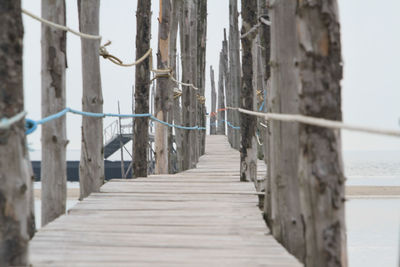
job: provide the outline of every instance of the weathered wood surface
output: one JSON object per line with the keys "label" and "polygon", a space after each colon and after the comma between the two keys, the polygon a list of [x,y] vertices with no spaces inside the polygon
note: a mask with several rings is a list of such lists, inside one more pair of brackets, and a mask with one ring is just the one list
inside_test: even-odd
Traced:
{"label": "weathered wood surface", "polygon": [[[63,216],[48,225],[37,233],[31,244],[31,260],[34,266],[200,266],[301,266],[270,234],[262,218],[262,214],[257,206],[258,198],[250,193],[255,193],[254,184],[239,182],[239,153],[231,148],[224,136],[207,136],[206,155],[200,158],[198,168],[174,175],[158,175],[132,180],[113,180],[102,187],[101,192],[93,194],[75,206],[67,216]],[[258,175],[264,175],[266,167],[260,166],[261,171]],[[248,194],[233,194],[233,192],[244,193]]]}

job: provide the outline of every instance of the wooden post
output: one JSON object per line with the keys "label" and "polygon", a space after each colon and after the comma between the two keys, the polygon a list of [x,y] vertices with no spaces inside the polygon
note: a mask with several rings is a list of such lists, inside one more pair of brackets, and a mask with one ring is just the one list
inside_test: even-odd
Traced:
{"label": "wooden post", "polygon": [[[198,73],[198,79],[197,83],[200,90],[199,94],[203,97],[205,96],[205,89],[206,67],[206,53],[207,31],[207,0],[198,0],[198,6],[197,11],[198,15],[197,36],[198,59],[197,61],[198,65],[197,69]],[[198,115],[198,121],[200,126],[206,127],[206,107],[204,102],[199,102]],[[204,155],[205,151],[206,131],[199,131],[199,156]]]}
{"label": "wooden post", "polygon": [[210,135],[216,135],[216,115],[217,117],[216,108],[216,101],[217,99],[215,86],[214,71],[212,66],[210,66],[210,71],[211,89],[211,104],[210,123]]}
{"label": "wooden post", "polygon": [[[174,78],[178,80],[177,61],[177,41],[179,20],[182,10],[182,0],[172,0],[170,24],[169,52],[169,65],[171,69],[171,72]],[[174,172],[174,163],[177,172],[180,172],[182,169],[182,140],[181,136],[182,132],[179,128],[175,128],[171,131],[175,133],[176,155],[174,161],[170,160],[169,174]],[[182,120],[181,118],[180,97],[174,97],[172,101],[173,101],[172,111],[170,112],[173,122],[177,125],[181,125]],[[170,147],[169,155],[173,154],[172,153],[173,137],[171,132],[170,141],[169,139]],[[170,80],[169,87],[179,89],[179,85],[174,82]]]}
{"label": "wooden post", "polygon": [[[189,45],[190,55],[190,66],[192,70],[191,83],[197,87],[199,87],[197,81],[198,53],[197,33],[198,25],[197,27],[198,17],[197,9],[199,0],[189,0],[189,25],[190,41]],[[199,133],[198,129],[189,131],[190,139],[190,168],[195,168],[198,161],[198,157],[199,144],[198,139]],[[199,103],[197,95],[200,93],[192,88],[190,90],[191,103],[190,108],[190,121],[191,126],[195,126],[199,124],[197,114],[198,107]]]}
{"label": "wooden post", "polygon": [[[41,177],[42,184],[41,193],[41,208],[42,214],[41,222],[43,226],[57,218],[59,216],[65,214],[67,193],[66,182],[66,147],[68,143],[66,135],[66,116],[47,123],[42,126],[42,134],[41,138],[42,146]],[[67,65],[66,58],[66,32],[54,29],[46,25],[42,25],[42,39],[41,43],[42,59],[42,117],[46,117],[62,110],[66,107],[65,90],[66,69]],[[42,17],[55,23],[65,25],[65,0],[59,1],[42,0]]]}
{"label": "wooden post", "polygon": [[219,70],[218,91],[218,107],[217,120],[218,118],[217,127],[217,134],[220,135],[224,135],[226,134],[225,123],[226,125],[225,118],[226,120],[225,111],[225,102],[224,81],[224,58],[223,51],[222,49],[220,53],[219,64]]}
{"label": "wooden post", "polygon": [[[122,119],[120,116],[118,119],[119,132],[120,148],[121,170],[121,175],[123,179],[126,179],[125,165],[124,160],[124,148],[122,132]],[[118,100],[118,114],[121,114],[120,109],[120,103]]]}
{"label": "wooden post", "polygon": [[[0,266],[29,266],[28,253],[28,242],[35,230],[34,210],[32,208],[32,176],[25,135],[24,119],[22,119],[7,129],[0,130]],[[0,119],[12,117],[24,111],[23,78],[23,58],[22,54],[23,48],[23,26],[21,14],[21,2],[16,0],[6,0],[0,6],[0,60],[4,63],[0,65]]]}
{"label": "wooden post", "polygon": [[[301,217],[298,174],[298,149],[299,143],[298,124],[276,121],[270,121],[270,136],[269,159],[271,186],[271,205],[270,224],[272,232],[276,239],[301,261],[304,262],[305,250],[303,231],[304,226]],[[298,114],[298,76],[294,69],[295,61],[298,57],[295,11],[297,3],[293,1],[276,2],[270,11],[271,21],[271,89],[269,93],[269,111],[273,113]]]}
{"label": "wooden post", "polygon": [[[82,133],[81,156],[79,169],[80,183],[80,198],[81,200],[93,192],[99,192],[101,187],[104,183],[104,159],[103,136],[103,119],[83,116],[82,119]],[[83,85],[82,108],[84,112],[103,113],[103,101],[100,71],[100,59],[98,54],[100,43],[98,40],[93,40],[81,38],[82,54],[82,75]],[[79,24],[81,32],[95,35],[99,35],[99,24],[100,0],[78,0]]]}
{"label": "wooden post", "polygon": [[[133,139],[133,149],[134,153],[133,158],[133,177],[147,177],[147,171],[148,165],[147,161],[148,151],[148,131],[149,121],[147,117],[142,118],[136,118],[135,121]],[[150,48],[151,28],[151,0],[138,0],[137,11],[137,24],[136,47],[136,58],[138,59],[144,55]],[[150,75],[150,61],[148,57],[147,59],[137,66],[135,72],[135,114],[148,113],[149,111],[149,97]]]}
{"label": "wooden post", "polygon": [[[241,86],[241,73],[240,50],[240,42],[238,14],[238,5],[237,0],[229,0],[229,59],[230,90],[232,94],[232,107],[239,107],[239,103]],[[240,149],[240,131],[234,130],[232,133],[232,147],[236,149]],[[232,115],[232,119],[231,123],[235,126],[239,126],[240,123],[239,118],[239,112],[233,110]]]}
{"label": "wooden post", "polygon": [[[232,96],[230,82],[230,74],[229,76],[230,71],[229,66],[228,47],[228,43],[226,34],[226,30],[224,27],[224,34],[222,54],[223,56],[223,75],[225,91],[225,96],[226,106],[231,107],[232,105],[232,100],[231,102]],[[232,143],[233,131],[234,131],[226,122],[226,128],[229,142]],[[232,121],[231,114],[232,116],[232,110],[227,110],[226,113],[226,117],[227,121],[231,123]]]}
{"label": "wooden post", "polygon": [[[257,148],[255,136],[255,133],[257,118],[246,114],[241,114],[241,125],[240,123],[241,131],[241,151],[240,181],[255,181],[257,172],[257,157],[256,159]],[[243,77],[241,91],[241,108],[253,110],[254,103],[253,80],[253,65],[252,46],[256,33],[252,33],[241,39],[242,45],[242,69]],[[248,32],[253,26],[257,24],[257,0],[242,0],[242,29],[241,31],[242,35]]]}
{"label": "wooden post", "polygon": [[[269,106],[268,101],[270,99],[269,92],[271,91],[270,86],[270,76],[271,78],[270,63],[271,48],[270,39],[270,26],[263,23],[259,29],[260,45],[262,46],[261,53],[262,66],[263,70],[264,88],[264,97],[267,97],[264,100],[265,105],[262,111],[268,111]],[[272,155],[269,153],[270,127],[266,128],[262,126],[261,130],[263,134],[264,161],[267,165],[267,169],[265,185],[264,210],[264,217],[271,229],[271,222],[270,218],[272,201],[271,198],[271,185],[270,172],[272,167],[268,167]],[[259,16],[264,19],[269,20],[269,11],[267,6],[267,2],[263,0],[258,0],[258,8]],[[269,125],[268,121],[264,120],[261,122],[265,125]]]}
{"label": "wooden post", "polygon": [[[301,124],[299,128],[300,141],[299,164],[300,193],[302,216],[305,223],[306,261],[306,266],[347,266],[345,214],[344,216],[345,200],[344,188],[345,184],[341,151],[341,138],[340,131],[320,127],[308,126]],[[317,0],[312,3],[308,1],[298,1],[295,12],[298,37],[299,56],[294,65],[300,77],[300,85],[298,89],[300,93],[299,109],[301,115],[327,119],[338,121],[342,121],[341,102],[341,88],[340,83],[343,73],[343,65],[341,51],[340,26],[337,1],[329,1]]]}
{"label": "wooden post", "polygon": [[[190,83],[192,80],[192,69],[190,63],[190,43],[189,10],[189,2],[192,0],[183,0],[182,13],[180,17],[180,35],[181,45],[182,75],[182,82],[186,83]],[[182,86],[182,95],[181,99],[182,105],[182,122],[184,126],[191,126],[190,115],[190,110],[192,105],[191,90],[194,90],[187,86]],[[191,164],[190,152],[190,148],[189,144],[191,144],[190,135],[190,130],[182,130],[182,170],[186,170],[190,168]]]}
{"label": "wooden post", "polygon": [[[170,0],[160,0],[160,12],[158,20],[159,22],[159,38],[157,58],[157,65],[158,69],[167,69],[169,66],[168,62],[169,60],[169,46],[170,24],[170,20],[171,4]],[[168,174],[168,126],[156,122],[155,129],[155,147],[156,157],[155,174]],[[171,107],[171,101],[172,89],[170,86],[170,82],[168,77],[159,77],[157,80],[157,87],[155,99],[155,114],[158,119],[164,121],[168,121],[168,113]]]}

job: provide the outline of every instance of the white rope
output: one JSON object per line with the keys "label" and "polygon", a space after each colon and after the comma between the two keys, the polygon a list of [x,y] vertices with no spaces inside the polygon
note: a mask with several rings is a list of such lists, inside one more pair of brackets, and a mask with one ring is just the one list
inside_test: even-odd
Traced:
{"label": "white rope", "polygon": [[259,146],[263,146],[263,145],[260,141],[259,136],[260,135],[256,134],[256,138],[259,145]]}
{"label": "white rope", "polygon": [[261,22],[266,25],[269,26],[271,25],[271,22],[262,17],[259,17],[260,22]]}
{"label": "white rope", "polygon": [[296,122],[316,126],[334,129],[343,129],[353,131],[363,132],[373,134],[392,136],[396,137],[400,137],[400,131],[394,130],[383,129],[371,127],[361,126],[356,125],[346,124],[342,122],[324,119],[295,114],[284,114],[268,113],[264,113],[256,112],[244,109],[228,107],[228,109],[237,110],[242,113],[255,116],[262,117],[268,120],[273,120],[291,122]]}
{"label": "white rope", "polygon": [[171,75],[170,74],[170,79],[174,82],[181,85],[186,86],[192,87],[194,90],[198,90],[200,89],[196,87],[192,84],[184,83],[177,80]]}
{"label": "white rope", "polygon": [[21,120],[25,117],[27,113],[24,111],[21,112],[10,118],[2,118],[0,121],[0,130],[5,130],[10,128],[10,126]]}
{"label": "white rope", "polygon": [[270,26],[271,24],[271,22],[263,18],[264,17],[259,17],[259,22],[255,25],[247,32],[240,36],[242,37],[240,37],[241,39],[245,38],[249,35],[255,31],[263,24],[268,25],[266,26]]}
{"label": "white rope", "polygon": [[23,13],[36,20],[41,22],[42,23],[55,28],[58,29],[65,31],[70,32],[75,35],[79,36],[86,39],[90,39],[101,40],[102,38],[102,36],[92,35],[79,32],[72,29],[66,26],[57,24],[48,20],[41,18],[24,9],[22,9],[22,13]]}
{"label": "white rope", "polygon": [[262,26],[261,25],[260,21],[259,23],[255,25],[247,32],[242,35],[241,36],[240,38],[242,39],[247,37],[249,35],[258,29],[258,27]]}

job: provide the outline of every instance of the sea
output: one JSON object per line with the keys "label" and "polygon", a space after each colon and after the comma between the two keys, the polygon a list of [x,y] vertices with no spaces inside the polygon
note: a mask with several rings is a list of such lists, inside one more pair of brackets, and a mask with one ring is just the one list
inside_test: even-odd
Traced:
{"label": "sea", "polygon": [[[400,196],[376,196],[372,197],[364,196],[362,197],[348,197],[346,204],[346,216],[348,255],[349,267],[374,267],[378,266],[389,267],[400,267]],[[363,186],[400,186],[400,151],[345,151],[344,155],[345,173],[347,178],[346,185]],[[76,199],[68,199],[67,204],[68,209],[74,206],[79,201]],[[35,210],[36,214],[40,214],[40,200],[35,200]],[[67,183],[68,188],[79,188],[79,183],[71,182]],[[38,227],[40,227],[40,216],[36,216],[36,222]],[[40,188],[40,182],[35,184],[35,188]]]}

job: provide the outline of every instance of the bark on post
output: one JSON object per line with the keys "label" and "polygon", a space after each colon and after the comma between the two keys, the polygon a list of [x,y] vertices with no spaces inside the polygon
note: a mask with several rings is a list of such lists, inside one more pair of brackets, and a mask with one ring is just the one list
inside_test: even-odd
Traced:
{"label": "bark on post", "polygon": [[[33,235],[35,229],[34,214],[31,208],[32,190],[32,176],[25,135],[24,120],[22,119],[8,129],[0,130],[0,266],[25,266],[29,265],[28,256],[28,241]],[[4,63],[0,65],[0,119],[12,117],[24,111],[23,80],[23,59],[22,55],[23,49],[23,27],[21,13],[21,1],[7,0],[0,5],[0,60]]]}
{"label": "bark on post", "polygon": [[224,81],[224,58],[223,51],[222,49],[220,53],[219,64],[219,70],[218,91],[218,107],[217,120],[218,118],[217,125],[217,134],[220,135],[224,135],[226,134],[226,130],[225,123],[226,125],[225,118],[225,102]]}
{"label": "bark on post", "polygon": [[[197,17],[198,17],[197,34],[197,46],[198,52],[197,61],[198,65],[197,68],[198,76],[197,83],[200,90],[199,95],[204,98],[205,94],[205,89],[206,67],[206,53],[207,31],[207,0],[198,0]],[[200,127],[206,127],[206,110],[205,101],[199,101],[198,112],[198,122]],[[199,156],[203,155],[205,152],[206,131],[199,131]]]}
{"label": "bark on post", "polygon": [[[224,27],[224,36],[222,53],[223,57],[223,73],[225,92],[225,102],[226,106],[231,107],[232,105],[231,101],[232,97],[230,85],[230,75],[228,51],[228,42],[226,36],[226,30]],[[228,139],[231,144],[232,141],[232,136],[234,129],[233,129],[227,124],[226,123]],[[231,117],[232,113],[231,111],[233,110],[227,110],[226,113],[226,118],[228,122],[232,122],[232,118]]]}
{"label": "bark on post", "polygon": [[[68,143],[66,135],[66,116],[47,123],[42,126],[42,134],[41,138],[42,146],[41,179],[42,183],[41,198],[41,208],[42,214],[41,222],[43,226],[65,213],[67,192],[66,183],[66,147]],[[42,39],[41,43],[42,57],[42,98],[42,117],[46,117],[62,110],[66,107],[66,94],[65,89],[66,69],[67,65],[66,58],[66,32],[55,29],[46,25],[42,25]],[[60,1],[42,0],[42,17],[55,23],[65,25],[66,21],[65,12],[65,0]]]}
{"label": "bark on post", "polygon": [[[147,177],[148,161],[147,163],[148,149],[148,130],[149,122],[147,117],[142,118],[135,118],[133,140],[133,149],[134,153],[133,158],[133,177]],[[150,48],[151,26],[151,0],[138,0],[137,11],[137,24],[136,47],[136,58],[138,59],[144,55]],[[150,75],[150,60],[148,56],[141,64],[136,66],[135,75],[135,113],[137,114],[149,112],[149,97]]]}
{"label": "bark on post", "polygon": [[[238,5],[237,0],[229,0],[229,14],[230,12],[229,21],[229,65],[230,73],[229,71],[230,79],[230,91],[232,94],[232,107],[239,107],[239,102],[241,86],[241,74],[240,51],[240,42],[238,14]],[[232,133],[232,147],[236,149],[240,149],[240,131],[234,130]],[[231,123],[235,126],[239,126],[239,112],[235,111],[232,111],[232,119]]]}
{"label": "bark on post", "polygon": [[[240,156],[241,160],[240,173],[240,181],[255,181],[257,172],[257,148],[255,136],[255,133],[257,118],[246,114],[240,114],[241,118],[240,128],[241,136],[241,147]],[[252,46],[256,33],[251,33],[242,38],[241,37],[242,47],[242,72],[243,74],[241,90],[241,108],[253,110],[254,103],[253,80],[253,65]],[[242,0],[242,29],[241,31],[242,35],[248,32],[253,26],[257,24],[257,0]]]}
{"label": "bark on post", "polygon": [[[104,183],[104,159],[103,136],[103,119],[83,116],[82,119],[82,133],[81,156],[79,169],[80,185],[80,198],[81,200],[93,192],[99,192],[101,187]],[[99,56],[98,54],[100,42],[97,40],[92,40],[81,38],[82,56],[82,77],[83,85],[82,108],[84,112],[103,113],[103,98],[102,93]],[[79,22],[79,27],[81,32],[95,35],[99,35],[99,22],[100,0],[78,0]]]}
{"label": "bark on post", "polygon": [[[190,39],[189,14],[189,4],[191,0],[183,0],[182,13],[180,20],[181,60],[182,60],[182,82],[187,83],[191,83],[192,77],[192,69],[190,63],[190,45],[189,47]],[[190,109],[192,105],[191,90],[194,90],[187,86],[182,86],[182,96],[181,100],[182,104],[182,122],[184,126],[191,126],[190,115]],[[182,170],[187,170],[191,167],[190,159],[190,146],[191,142],[190,137],[190,130],[182,130]]]}
{"label": "bark on post", "polygon": [[212,66],[210,66],[210,71],[211,89],[211,104],[210,123],[210,135],[216,135],[216,115],[217,117],[216,108],[216,101],[217,99],[215,86],[214,71]]}
{"label": "bark on post", "polygon": [[[345,200],[344,189],[345,177],[344,179],[341,151],[341,140],[340,131],[318,127],[299,125],[300,142],[299,161],[300,195],[303,217],[305,224],[306,258],[306,266],[347,266],[346,239],[346,233],[344,215],[344,206]],[[300,100],[299,104],[300,114],[310,116],[340,121],[342,120],[341,105],[341,93],[342,65],[340,27],[337,1],[326,1],[318,0],[313,2],[307,1],[299,1],[295,9],[298,37],[299,58],[295,63],[300,79]]]}
{"label": "bark on post", "polygon": [[[265,105],[262,111],[268,111],[269,106],[268,101],[270,99],[269,94],[270,90],[270,78],[271,74],[270,67],[270,57],[271,53],[270,34],[270,26],[263,23],[259,29],[260,44],[262,48],[261,51],[261,56],[263,72],[264,86],[264,97],[267,97],[264,100]],[[266,128],[262,128],[263,138],[264,160],[267,166],[267,169],[265,185],[265,190],[266,194],[264,200],[264,217],[266,221],[269,226],[271,225],[270,221],[271,205],[271,183],[270,174],[271,168],[269,164],[270,160],[271,160],[269,150],[270,145],[269,142],[270,131],[270,127]],[[258,0],[259,17],[260,17],[266,20],[270,20],[269,15],[269,11],[267,6],[267,2],[263,0]],[[263,120],[263,125],[269,125],[268,121]]]}
{"label": "bark on post", "polygon": [[[299,143],[298,124],[278,121],[270,121],[270,133],[269,161],[267,165],[270,167],[270,189],[271,199],[270,227],[275,238],[287,248],[289,252],[295,255],[300,261],[304,262],[305,248],[303,230],[304,226],[301,217],[298,174],[298,149]],[[271,89],[269,93],[269,112],[275,113],[298,114],[298,74],[295,69],[295,61],[298,57],[295,11],[297,3],[293,1],[279,1],[270,9],[271,25]]]}
{"label": "bark on post", "polygon": [[[197,79],[198,56],[197,51],[198,51],[197,46],[197,32],[198,12],[197,14],[198,2],[199,0],[189,0],[189,13],[190,41],[189,45],[190,55],[190,65],[192,72],[191,83],[198,88]],[[198,161],[199,155],[198,157],[199,144],[198,139],[199,133],[198,129],[189,131],[190,137],[191,150],[190,155],[191,160],[190,167],[195,168]],[[199,92],[191,88],[190,92],[191,98],[190,114],[190,118],[191,126],[195,126],[199,124],[198,119],[197,112],[199,103],[198,98]]]}
{"label": "bark on post", "polygon": [[[170,28],[169,49],[169,65],[171,69],[171,72],[175,79],[177,79],[177,41],[179,20],[182,10],[182,0],[172,0]],[[174,160],[170,160],[170,167],[169,173],[182,171],[182,137],[181,139],[182,131],[179,129],[175,128],[171,131],[175,132],[176,155]],[[173,122],[177,125],[181,125],[181,118],[180,97],[173,97],[173,102],[172,111],[170,112]],[[169,155],[172,155],[173,136],[171,134],[169,142],[170,144],[170,148]],[[174,82],[170,80],[169,88],[179,88],[179,86]],[[175,171],[173,167],[175,163]]]}
{"label": "bark on post", "polygon": [[[170,24],[171,0],[160,0],[160,12],[158,20],[159,22],[159,38],[157,58],[157,65],[158,69],[167,69],[169,66],[168,62],[169,60],[169,46]],[[155,129],[155,147],[156,157],[155,174],[168,174],[168,160],[169,156],[168,151],[168,126],[156,122]],[[169,77],[159,77],[157,80],[157,86],[155,100],[155,114],[158,119],[164,121],[168,121],[168,113],[170,112],[171,104],[172,88],[168,85],[170,85]]]}

